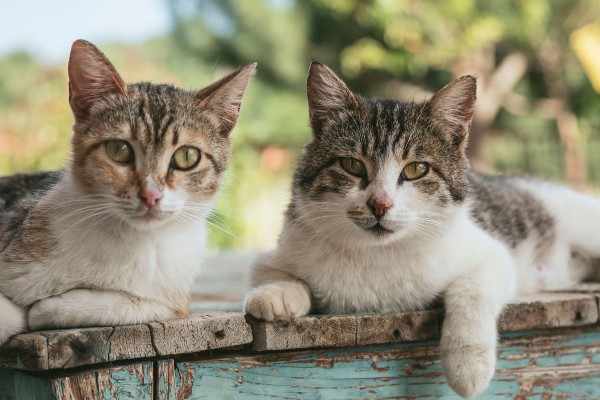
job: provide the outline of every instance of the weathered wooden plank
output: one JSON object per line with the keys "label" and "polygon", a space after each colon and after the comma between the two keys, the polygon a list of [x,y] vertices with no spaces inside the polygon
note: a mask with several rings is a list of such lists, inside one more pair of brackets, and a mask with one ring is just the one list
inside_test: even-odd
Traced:
{"label": "weathered wooden plank", "polygon": [[192,315],[190,318],[158,322],[149,324],[153,340],[154,349],[158,355],[172,355],[198,352],[213,349],[231,347],[251,343],[253,338],[251,329],[242,313],[224,313],[217,312]]}
{"label": "weathered wooden plank", "polygon": [[[303,317],[293,321],[262,322],[248,317],[255,339],[251,347],[257,351],[351,346],[437,339],[440,335],[443,310],[428,310],[420,312],[395,313],[364,315],[328,315]],[[499,328],[501,332],[587,325],[597,323],[599,306],[594,295],[579,293],[559,293],[542,293],[522,298],[506,306],[499,320]]]}
{"label": "weathered wooden plank", "polygon": [[[153,323],[146,325],[88,328],[39,332],[14,336],[0,351],[0,367],[10,367],[34,371],[48,369],[68,368],[114,361],[191,353],[213,349],[231,347],[251,343],[254,335],[253,349],[261,351],[326,347],[338,347],[426,340],[438,338],[440,329],[440,309],[420,312],[365,315],[336,315],[304,317],[292,322],[275,322],[269,323],[248,319],[253,325],[252,330],[242,314],[213,312],[194,315],[190,318]],[[573,293],[541,293],[508,305],[500,318],[499,327],[502,332],[594,324],[598,322],[599,294]]]}
{"label": "weathered wooden plank", "polygon": [[37,333],[27,333],[14,336],[0,348],[0,367],[11,367],[19,369],[39,370],[48,368],[48,361],[47,340],[45,336]]}
{"label": "weathered wooden plank", "polygon": [[108,341],[110,346],[108,359],[112,361],[132,359],[151,357],[156,355],[152,343],[150,328],[146,325],[134,325],[130,326],[119,326],[115,327]]}
{"label": "weathered wooden plank", "polygon": [[39,370],[69,368],[121,360],[146,358],[162,355],[182,354],[246,344],[252,342],[252,332],[241,313],[204,313],[185,319],[168,321],[143,325],[86,328],[48,331],[17,335],[1,348],[0,355],[0,367],[9,367],[35,371]]}
{"label": "weathered wooden plank", "polygon": [[419,312],[360,315],[334,315],[308,316],[292,321],[266,322],[247,317],[253,328],[254,340],[251,347],[256,351],[271,350],[298,349],[324,347],[345,347],[385,343],[394,343],[406,341],[429,340],[438,338],[440,334],[439,322],[440,314],[439,309]]}
{"label": "weathered wooden plank", "polygon": [[499,321],[499,331],[504,332],[561,327],[573,327],[598,323],[598,304],[593,295],[576,293],[554,293],[546,292],[520,298],[516,303],[511,303],[505,307]]}
{"label": "weathered wooden plank", "polygon": [[154,400],[175,400],[175,395],[174,368],[174,362],[172,358],[168,360],[159,360],[154,364],[156,381],[154,386],[156,391],[154,395]]}
{"label": "weathered wooden plank", "polygon": [[343,316],[309,316],[300,318],[294,321],[266,322],[248,317],[248,321],[251,323],[254,337],[252,348],[257,351],[268,350],[299,349],[315,347],[336,347],[355,346],[357,338],[357,317],[353,315],[345,315]]}
{"label": "weathered wooden plank", "polygon": [[[403,399],[426,398],[453,399],[460,398],[446,385],[439,359],[439,349],[436,343],[409,343],[382,346],[263,354],[239,357],[226,357],[216,360],[191,361],[175,363],[175,380],[178,398],[225,398],[230,399],[273,398],[318,399],[398,398]],[[480,398],[548,399],[553,398],[600,398],[600,326],[505,334],[500,342],[497,372],[490,387]]]}
{"label": "weathered wooden plank", "polygon": [[100,363],[117,360],[142,358],[155,356],[149,328],[145,325],[91,328],[53,331],[44,332],[48,343],[48,369],[67,368]]}
{"label": "weathered wooden plank", "polygon": [[441,318],[443,311],[439,309],[432,310],[404,313],[381,314],[357,316],[357,326],[356,345],[365,345],[387,343],[397,343],[411,341],[422,341],[436,339],[440,337],[441,331]]}

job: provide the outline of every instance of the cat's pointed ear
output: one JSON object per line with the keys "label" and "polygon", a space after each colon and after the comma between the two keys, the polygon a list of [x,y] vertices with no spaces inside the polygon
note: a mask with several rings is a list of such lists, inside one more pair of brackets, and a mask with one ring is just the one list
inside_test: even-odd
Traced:
{"label": "cat's pointed ear", "polygon": [[222,136],[228,136],[235,125],[239,116],[242,99],[251,77],[254,73],[256,69],[256,61],[237,70],[207,87],[199,91],[197,95],[200,101],[198,106],[203,110],[207,110],[216,118],[219,132]]}
{"label": "cat's pointed ear", "polygon": [[68,67],[69,83],[69,101],[77,122],[86,119],[89,114],[90,109],[94,102],[111,94],[126,94],[126,85],[112,64],[106,57],[96,46],[89,42],[84,40],[78,40],[73,43],[71,50]]}
{"label": "cat's pointed ear", "polygon": [[322,122],[342,111],[356,108],[359,104],[359,100],[358,96],[351,92],[342,80],[328,67],[321,63],[312,61],[307,81],[307,94],[310,119],[313,129],[318,130]]}
{"label": "cat's pointed ear", "polygon": [[476,79],[472,76],[467,75],[459,78],[449,83],[440,90],[430,99],[428,103],[432,119],[445,131],[452,130],[453,133],[460,138],[465,137],[469,130],[473,117],[476,99]]}

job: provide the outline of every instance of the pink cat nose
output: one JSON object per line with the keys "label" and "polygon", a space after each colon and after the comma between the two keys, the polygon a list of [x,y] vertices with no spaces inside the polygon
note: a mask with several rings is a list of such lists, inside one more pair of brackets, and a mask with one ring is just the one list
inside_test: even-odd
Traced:
{"label": "pink cat nose", "polygon": [[146,206],[151,207],[155,205],[162,198],[163,194],[162,192],[155,188],[143,188],[145,189],[141,189],[139,195],[142,200],[146,205]]}
{"label": "pink cat nose", "polygon": [[380,198],[373,196],[367,202],[368,206],[376,217],[381,218],[393,205],[393,201],[389,197],[385,196]]}

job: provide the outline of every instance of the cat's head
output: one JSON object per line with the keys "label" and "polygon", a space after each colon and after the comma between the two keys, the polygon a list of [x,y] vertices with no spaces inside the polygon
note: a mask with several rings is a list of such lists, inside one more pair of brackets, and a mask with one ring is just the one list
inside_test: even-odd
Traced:
{"label": "cat's head", "polygon": [[455,80],[436,93],[429,101],[418,103],[363,98],[351,92],[343,82],[325,65],[314,62],[311,66],[307,83],[308,100],[313,137],[312,142],[307,145],[294,178],[294,200],[289,212],[292,219],[300,219],[313,228],[325,240],[355,244],[388,243],[403,237],[418,235],[425,238],[434,236],[442,230],[444,222],[461,208],[467,195],[469,163],[465,151],[476,98],[476,83],[474,77],[466,76]]}
{"label": "cat's head", "polygon": [[201,90],[187,91],[169,85],[145,83],[126,84],[108,59],[91,43],[79,40],[73,43],[69,63],[69,99],[75,118],[72,152],[71,175],[88,199],[102,203],[97,212],[116,216],[140,229],[158,226],[167,221],[181,219],[200,219],[208,215],[230,156],[231,146],[229,135],[237,120],[243,95],[249,80],[255,69],[255,64],[249,64]]}

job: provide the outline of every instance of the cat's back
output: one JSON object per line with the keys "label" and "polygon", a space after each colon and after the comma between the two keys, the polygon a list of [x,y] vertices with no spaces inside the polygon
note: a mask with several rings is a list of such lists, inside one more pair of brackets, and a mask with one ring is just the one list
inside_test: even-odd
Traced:
{"label": "cat's back", "polygon": [[540,198],[535,193],[534,187],[545,184],[543,181],[532,178],[519,176],[492,176],[471,171],[469,175],[471,208],[471,215],[478,225],[513,248],[529,238],[533,237],[540,242],[546,242],[553,239],[555,223],[554,217]]}
{"label": "cat's back", "polygon": [[31,195],[38,197],[54,186],[60,179],[62,171],[51,171],[12,175],[10,176],[0,177],[0,216],[13,208],[22,200],[26,197]]}
{"label": "cat's back", "polygon": [[[63,171],[50,171],[27,174],[19,174],[0,178],[0,255],[7,256],[16,253],[23,253],[23,246],[31,250],[30,245],[14,246],[14,244],[23,242],[19,238],[30,216],[41,198],[59,182]],[[36,237],[43,238],[49,237],[43,231],[47,229],[46,218],[38,218],[32,225],[36,228],[36,235],[27,235],[32,238]],[[42,248],[50,241],[41,239],[39,245],[33,248]],[[21,254],[19,258],[25,257]]]}

